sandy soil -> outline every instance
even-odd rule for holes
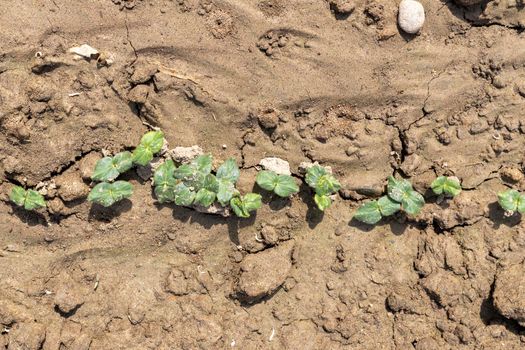
[[[452,1],[422,0],[428,18],[420,35],[413,37],[400,33],[396,25],[397,1],[255,0],[2,0],[0,4],[0,233],[0,349],[521,349],[525,347],[525,224],[517,217],[506,218],[496,204],[496,192],[510,186],[524,191],[525,103],[525,10],[521,0],[499,0],[463,8]],[[251,220],[216,217],[183,208],[156,204],[150,185],[133,173],[126,177],[136,186],[133,198],[107,210],[91,205],[84,199],[89,189],[89,170],[102,153],[133,148],[150,124],[162,128],[171,146],[199,145],[221,161],[233,155],[242,165],[241,190],[252,190],[258,161],[267,155],[288,159],[295,173],[300,162],[313,160],[331,166],[343,185],[335,204],[322,216],[313,207],[310,191],[305,187],[291,201],[266,198],[267,205]],[[428,195],[429,203],[416,221],[397,216],[371,229],[352,221],[352,215],[363,200],[382,194],[387,176],[394,174],[409,177],[423,194],[437,174],[457,175],[466,189],[454,201],[438,203]],[[6,194],[14,184],[46,186],[49,208],[40,214],[26,213],[8,204]],[[84,42],[96,48],[114,64],[74,59],[66,50]]]

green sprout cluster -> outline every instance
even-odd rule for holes
[[[9,197],[12,202],[18,206],[23,208],[28,211],[33,210],[40,208],[47,207],[43,196],[39,192],[30,189],[26,190],[20,186],[15,186],[11,191]]]
[[[373,225],[379,222],[384,217],[392,215],[400,210],[402,210],[411,215],[417,215],[420,211],[425,203],[424,197],[418,192],[414,190],[412,185],[408,180],[402,179],[398,180],[391,176],[388,178],[387,195],[375,200],[370,201],[364,204],[359,208],[354,216],[354,218],[362,222]]]
[[[336,178],[323,167],[318,165],[314,165],[308,169],[305,178],[306,183],[315,190],[314,200],[320,211],[324,211],[331,206],[332,201],[330,196],[336,193],[341,187],[340,183],[338,182]]]
[[[172,202],[177,205],[184,206],[198,205],[207,208],[217,202],[225,208],[229,204],[238,217],[249,217],[251,212],[261,207],[261,195],[250,193],[242,197],[235,186],[240,176],[240,171],[233,157],[227,160],[217,169],[216,174],[212,174],[212,165],[213,159],[211,155],[207,154],[197,157],[187,164],[182,164],[178,168],[172,160],[167,160],[155,170],[153,182],[155,195],[160,203],[167,203]]]
[[[525,194],[522,194],[516,190],[511,189],[506,191],[498,193],[498,203],[508,214],[510,216],[517,212],[521,214],[525,213]]]
[[[128,171],[135,165],[145,166],[152,160],[154,155],[160,151],[164,143],[164,134],[160,131],[151,131],[143,135],[139,144],[132,153],[127,151],[121,152],[111,157],[108,156],[101,159],[96,163],[91,179],[99,183],[93,188],[88,196],[88,200],[103,205],[101,206],[108,207],[126,198],[130,198],[133,192],[133,187],[129,182],[120,180],[115,181],[120,175]]]

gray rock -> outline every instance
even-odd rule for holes
[[[181,163],[186,163],[190,161],[198,156],[203,154],[202,148],[196,145],[189,147],[176,147],[172,149],[167,152],[170,157],[176,162]]]

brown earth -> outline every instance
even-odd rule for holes
[[[517,217],[506,218],[495,202],[497,192],[508,186],[524,191],[525,105],[525,6],[521,0],[484,1],[466,9],[450,1],[422,0],[428,18],[419,36],[401,34],[396,26],[396,1],[254,0],[1,0],[0,9],[0,209],[0,349],[521,349],[525,347],[525,224]],[[150,124],[162,128],[171,146],[198,145],[221,161],[233,155],[242,164],[241,191],[252,190],[258,161],[267,155],[288,159],[294,173],[302,160],[331,165],[344,187],[334,205],[322,216],[312,206],[311,192],[305,187],[290,201],[265,198],[267,204],[250,221],[206,215],[185,208],[156,205],[150,186],[134,173],[126,176],[136,188],[132,198],[106,210],[86,202],[90,169],[102,153],[133,148]],[[362,200],[382,194],[387,175],[408,176],[423,193],[436,175],[457,175],[466,189],[454,201],[438,203],[431,195],[423,213],[414,221],[400,215],[371,229],[351,220]],[[45,189],[48,209],[38,214],[24,212],[8,204],[6,195],[14,183]],[[68,48],[86,43],[103,52],[100,60],[74,60]]]

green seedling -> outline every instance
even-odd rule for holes
[[[250,217],[250,212],[255,211],[261,207],[262,203],[262,199],[261,195],[253,193],[249,193],[244,196],[239,196],[235,197],[230,200],[230,205],[237,216],[242,218],[246,218]]]
[[[95,181],[106,182],[110,182],[114,180],[121,174],[129,170],[133,166],[132,155],[130,152],[126,151],[117,154],[112,157],[105,157],[99,160],[96,164],[91,178]]]
[[[440,176],[433,181],[431,185],[432,190],[435,194],[440,195],[444,194],[448,196],[453,197],[457,196],[461,192],[461,188],[460,181],[456,177],[452,177]]]
[[[160,203],[173,202],[175,198],[175,187],[177,184],[177,180],[174,176],[174,172],[176,168],[175,163],[171,160],[167,160],[157,168],[154,174],[153,181],[154,187],[155,185],[154,191],[157,198]]]
[[[407,213],[411,215],[417,215],[420,211],[425,203],[424,197],[419,193],[413,189],[412,185],[409,181],[404,179],[398,180],[391,176],[388,179],[387,191],[390,198],[396,202],[401,204],[402,209]]]
[[[280,175],[272,171],[262,171],[258,173],[256,179],[256,183],[262,188],[268,191],[274,192],[276,194],[281,197],[286,198],[299,191],[299,187],[293,177],[288,175]]]
[[[19,186],[15,186],[10,193],[9,197],[12,202],[18,206],[22,207],[26,210],[33,210],[39,208],[46,207],[46,204],[44,198],[41,194],[36,191],[30,189],[26,190]]]
[[[512,189],[502,192],[498,193],[498,202],[503,209],[511,215],[518,211],[521,214],[525,213],[525,195],[518,192],[518,191]]]
[[[391,176],[388,178],[387,195],[382,197],[377,200],[370,201],[364,204],[359,208],[354,216],[354,218],[362,222],[373,225],[379,222],[384,217],[392,215],[402,209],[408,214],[415,215],[419,213],[425,202],[423,196],[414,190],[410,182],[403,179],[397,180]]]
[[[153,158],[153,156],[161,150],[164,143],[164,134],[160,131],[151,131],[143,135],[139,144],[134,150],[132,155],[132,159],[133,163],[143,166],[147,165]]]
[[[401,204],[397,203],[387,196],[384,196],[377,200],[370,201],[364,204],[359,208],[354,216],[354,218],[362,222],[373,225],[377,223],[384,217],[392,215],[401,209]]]
[[[116,181],[112,183],[103,182],[96,185],[91,191],[88,197],[88,201],[94,202],[100,204],[105,207],[108,207],[122,200],[131,196],[133,192],[133,186],[129,182],[125,181]]]
[[[320,210],[323,211],[331,206],[332,201],[330,196],[335,193],[341,188],[340,184],[334,176],[328,172],[325,168],[318,165],[314,165],[308,169],[306,175],[305,179],[308,185],[315,190],[314,200]]]
[[[233,197],[235,197],[239,195],[235,185],[240,175],[239,169],[234,158],[229,158],[217,169],[216,176],[218,182],[218,186],[217,199],[222,206],[228,205]]]

